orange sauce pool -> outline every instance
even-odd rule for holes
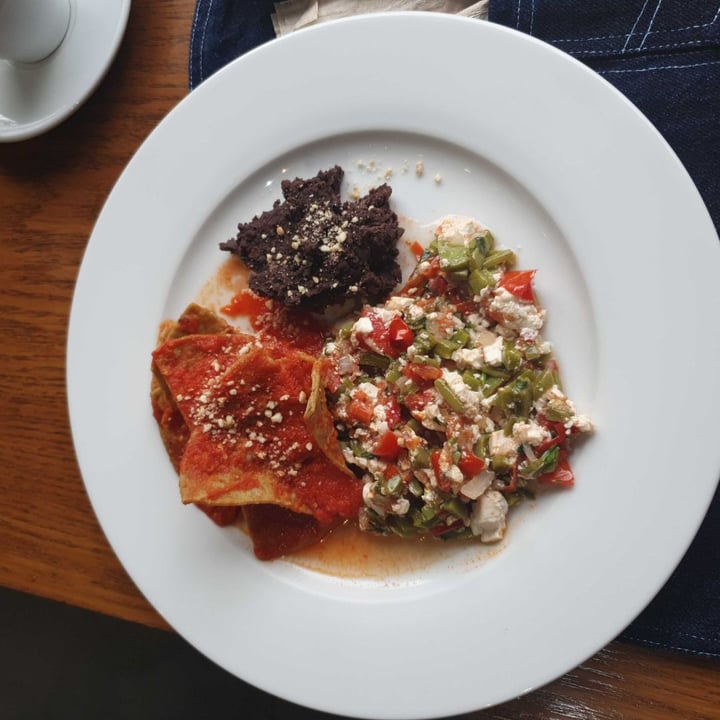
[[[194,300],[198,304],[213,311],[228,321],[232,322],[231,318],[221,313],[221,308],[228,304],[235,295],[242,290],[249,289],[249,270],[236,256],[229,256],[207,280],[200,289]]]
[[[379,579],[425,570],[436,562],[450,559],[453,554],[453,547],[434,538],[408,539],[395,536],[380,536],[360,531],[355,525],[347,524],[336,529],[321,542],[294,554],[286,560],[307,569],[337,577]]]

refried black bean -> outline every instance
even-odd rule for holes
[[[240,257],[250,270],[249,285],[254,292],[288,306],[321,312],[330,306],[344,303],[349,299],[375,304],[383,301],[400,280],[397,243],[403,232],[396,215],[388,206],[392,189],[385,183],[356,201],[341,201],[340,188],[344,173],[341,167],[335,166],[309,179],[284,180],[281,185],[284,201],[276,200],[272,207],[249,222],[239,224],[236,237],[220,244],[220,249],[231,252]]]

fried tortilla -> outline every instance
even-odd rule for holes
[[[334,466],[346,474],[353,475],[344,458],[333,419],[327,406],[324,375],[325,365],[321,358],[314,362],[311,378],[312,382],[311,391],[304,416],[305,421],[319,447]]]
[[[243,508],[248,531],[253,540],[255,555],[262,560],[268,560],[295,552],[318,542],[340,523],[337,520],[324,525],[311,515],[296,513],[276,505],[251,505]]]
[[[279,343],[260,342],[253,336],[233,331],[210,335],[184,335],[174,338],[172,330],[153,354],[153,368],[167,403],[175,406],[185,425],[184,432],[173,426],[173,449],[180,477],[182,502],[213,506],[273,505],[314,517],[320,525],[328,525],[341,519],[355,517],[361,504],[361,483],[348,471],[339,469],[330,462],[309,431],[304,419],[306,401],[310,394],[314,357]],[[161,405],[153,395],[156,408]]]
[[[175,470],[179,472],[179,464],[190,434],[186,423],[154,362],[153,363],[153,375],[151,383],[151,399],[154,416],[167,452]],[[233,328],[214,313],[196,304],[190,304],[177,321],[167,321],[162,324],[159,333],[158,342],[159,346],[169,340],[195,334],[226,334],[234,332]]]

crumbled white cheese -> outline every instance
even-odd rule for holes
[[[392,504],[391,509],[394,514],[401,515],[405,515],[408,511],[410,507],[409,499],[404,498],[399,498],[396,502]]]
[[[550,439],[551,436],[548,430],[534,421],[520,422],[514,424],[512,431],[512,436],[515,441],[520,444],[525,444],[535,446],[540,444],[545,441]]]
[[[496,455],[504,457],[512,457],[517,454],[518,443],[513,437],[505,434],[504,430],[497,430],[490,435],[489,444],[489,451],[491,455]]]
[[[357,390],[366,394],[370,399],[376,400],[379,392],[378,387],[371,383],[367,382],[359,383]]]
[[[402,311],[414,304],[414,299],[402,296],[391,296],[385,304],[385,307],[390,310],[397,311]]]
[[[570,430],[572,427],[576,427],[580,433],[589,433],[594,431],[594,425],[588,416],[583,414],[575,415],[565,424],[566,429]]]
[[[397,311],[386,308],[381,307],[377,307],[373,309],[373,310],[384,324],[388,324],[398,315]]]
[[[360,317],[353,325],[351,329],[352,334],[359,335],[367,335],[373,331],[373,326],[370,318],[366,317]]]
[[[469,499],[474,500],[481,496],[490,486],[496,475],[491,470],[485,469],[476,475],[467,482],[461,486],[460,490],[463,495]]]
[[[461,483],[464,478],[463,474],[459,467],[453,464],[449,466],[449,468],[445,474],[448,479],[453,482],[457,483]]]
[[[458,372],[449,370],[442,368],[443,378],[453,392],[463,405],[465,414],[476,415],[480,409],[481,393],[471,390]]]
[[[461,348],[455,351],[452,355],[452,359],[459,367],[464,368],[470,367],[471,368],[480,369],[483,363],[484,357],[483,349],[479,347],[477,348]]]
[[[491,345],[497,341],[498,337],[496,334],[483,327],[478,327],[475,334],[475,339],[476,343],[484,347]],[[472,323],[479,326],[480,318],[481,317],[477,316],[478,320]],[[468,316],[468,320],[470,323],[470,318],[474,316]]]
[[[505,289],[500,287],[495,289],[490,305],[490,310],[495,314],[500,314],[503,318],[502,326],[519,332],[525,330],[526,341],[535,337],[544,324],[545,310],[538,307],[533,303],[520,300]]]
[[[365,469],[368,467],[368,459],[361,456],[357,456],[353,453],[352,449],[348,446],[344,446],[342,449],[342,453],[345,460],[348,464],[353,464]]]
[[[576,410],[573,402],[559,389],[557,385],[553,385],[535,403],[535,407],[539,412],[543,412],[549,404],[556,409],[565,411],[570,416],[576,416]]]
[[[390,430],[386,418],[386,406],[379,404],[373,408],[373,419],[368,428],[374,433],[379,436],[383,435]],[[376,392],[377,394],[377,387]]]
[[[467,248],[471,241],[479,235],[484,233],[485,227],[480,224],[472,218],[456,216],[449,216],[443,220],[437,228],[435,232],[438,241],[456,245],[463,245]]]
[[[474,535],[479,535],[482,542],[494,542],[500,540],[504,536],[506,525],[506,516],[508,509],[508,503],[500,492],[490,489],[483,494],[474,504],[470,520],[470,527]]]
[[[376,492],[374,488],[374,481],[364,483],[362,493],[364,504],[376,512],[382,517],[384,517],[386,513],[388,503],[388,499]]]
[[[498,366],[502,364],[503,356],[503,337],[497,336],[491,344],[484,346],[483,351],[486,364],[493,366]]]

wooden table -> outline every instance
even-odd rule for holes
[[[195,0],[134,0],[125,41],[107,77],[88,103],[64,124],[44,136],[20,144],[0,145],[0,491],[0,583],[5,586],[159,628],[168,628],[135,587],[112,552],[92,512],[75,462],[66,408],[65,377],[66,332],[75,277],[95,219],[124,166],[157,122],[187,93],[188,44]],[[544,688],[496,708],[471,715],[484,720],[507,718],[624,718],[643,719],[720,717],[720,663],[614,642],[578,668]]]

